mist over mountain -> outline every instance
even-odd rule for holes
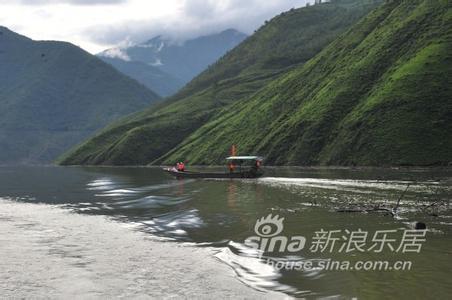
[[[33,163],[49,163],[62,153],[109,123],[125,115],[142,109],[158,99],[158,95],[134,80],[124,75],[96,57],[69,43],[53,41],[35,41],[0,26],[0,164]]]
[[[233,29],[229,29],[219,33],[200,37],[188,40],[182,43],[178,43],[160,36],[157,36],[143,43],[125,47],[112,48],[99,53],[98,57],[109,63],[122,72],[142,83],[162,96],[167,96],[173,94],[189,81],[222,56],[228,51],[243,41],[248,36]]]

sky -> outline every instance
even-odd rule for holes
[[[111,47],[122,46],[145,41],[157,35],[162,35],[177,42],[203,35],[215,33],[230,28],[234,28],[245,33],[250,34],[273,16],[290,9],[300,7],[314,0],[0,0],[0,25],[5,26],[14,31],[36,40],[58,40],[71,42],[94,54]]]

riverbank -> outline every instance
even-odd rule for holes
[[[181,244],[158,241],[126,225],[111,220],[107,217],[77,214],[55,206],[40,204],[23,203],[0,199],[0,254],[1,258],[0,263],[0,289],[4,298],[99,298],[122,297],[145,298],[149,297],[170,298],[263,298],[285,298],[283,294],[258,291],[241,283],[230,268],[213,257],[209,249],[192,247]]]

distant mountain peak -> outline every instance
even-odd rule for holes
[[[153,49],[153,51],[157,53],[161,51],[166,45],[171,44],[169,40],[165,39],[163,39],[161,35],[158,36],[153,38],[143,43],[137,44],[133,46],[135,47],[142,48],[146,48]]]
[[[244,40],[248,36],[234,29],[230,28],[219,32],[201,36],[183,41],[178,41],[163,35],[157,35],[142,43],[132,44],[108,49],[98,54],[99,57],[111,64],[121,71],[144,84],[162,95],[166,96],[173,93],[223,55],[229,50],[233,48]],[[167,86],[170,82],[163,85],[161,81],[156,82],[156,69],[160,70],[159,75],[163,73],[168,75],[168,81],[173,80],[174,89],[168,89]],[[130,63],[135,66],[125,66],[124,63]],[[152,68],[145,72],[145,66]],[[137,63],[143,64],[138,67]]]
[[[147,45],[151,44],[153,45],[154,43],[163,42],[167,41],[167,39],[163,39],[165,38],[161,35],[158,35],[150,39],[143,43],[137,44],[140,45]]]

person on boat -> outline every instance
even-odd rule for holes
[[[252,175],[256,175],[260,167],[261,163],[262,162],[258,160],[257,159],[251,168],[250,172],[251,172]]]
[[[232,173],[235,171],[235,166],[233,162],[231,162],[228,164],[229,172]]]
[[[176,168],[176,171],[180,171],[180,164],[178,161],[176,164],[175,170]]]
[[[183,172],[185,171],[185,164],[183,162],[179,162],[179,167],[178,171]]]

